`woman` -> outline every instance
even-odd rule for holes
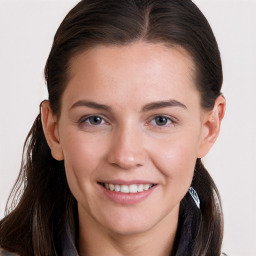
[[[208,22],[191,0],[124,0],[120,1],[82,0],[65,17],[57,32],[44,70],[50,99],[41,103],[39,114],[27,138],[24,149],[25,153],[18,181],[14,188],[16,195],[24,188],[23,194],[15,207],[0,223],[0,244],[4,255],[9,251],[22,255],[191,255],[220,255],[223,233],[223,222],[221,204],[217,188],[201,161],[217,139],[225,109],[225,100],[221,93],[222,77],[222,67],[217,43]]]

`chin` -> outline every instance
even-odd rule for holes
[[[134,235],[138,234],[143,233],[149,230],[153,227],[158,223],[158,218],[154,217],[155,216],[150,216],[143,214],[133,213],[129,212],[125,214],[112,214],[111,216],[107,216],[105,220],[102,224],[106,229],[112,233],[114,233],[120,235]]]
[[[125,224],[121,226],[117,226],[117,223],[115,226],[111,227],[108,228],[111,229],[112,233],[121,236],[130,236],[140,234],[145,232],[149,230],[150,230],[151,225],[143,225],[140,223],[133,223],[132,225],[130,224],[125,225]]]

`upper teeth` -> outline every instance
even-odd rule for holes
[[[124,185],[110,184],[106,184],[105,182],[104,187],[107,189],[113,191],[125,193],[134,193],[141,192],[145,190],[147,190],[153,186],[153,184],[136,184]]]

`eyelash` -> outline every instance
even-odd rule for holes
[[[98,116],[101,120],[101,123],[103,120],[106,124],[110,124],[105,120],[105,118],[100,115],[92,115],[88,116],[85,116],[81,118],[78,122],[80,124],[86,123],[90,126],[98,126],[103,124],[101,124],[97,125],[89,123],[89,119],[92,118],[98,118]]]
[[[165,115],[159,115],[159,114],[150,118],[150,119],[146,124],[147,126],[152,125],[150,126],[155,126],[161,129],[167,128],[171,125],[173,125],[177,123],[175,119]],[[90,126],[92,127],[97,126],[105,125],[105,124],[109,125],[109,122],[106,121],[105,118],[100,115],[91,115],[89,116],[85,116],[81,118],[78,122],[79,124],[83,124],[85,123]],[[156,122],[156,118],[161,118],[166,119],[167,123],[168,124],[161,125],[157,125]],[[90,118],[99,118],[101,119],[101,123],[99,124],[91,124],[90,122]],[[151,124],[153,122],[156,124]],[[102,122],[102,121],[104,121],[103,125]]]
[[[171,116],[161,115],[156,115],[151,118],[150,119],[148,123],[147,121],[147,125],[151,125],[150,123],[154,121],[156,124],[156,118],[163,118],[167,120],[167,124],[161,125],[153,124],[153,126],[155,126],[160,129],[162,129],[170,127],[170,125],[172,125],[176,124],[176,120],[174,120],[174,118],[169,117]]]

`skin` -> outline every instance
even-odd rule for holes
[[[195,69],[192,59],[184,49],[178,47],[168,48],[161,44],[151,44],[143,42],[137,42],[127,46],[98,46],[75,57],[71,63],[70,78],[61,100],[61,114],[59,119],[53,114],[47,101],[42,104],[42,118],[44,131],[53,156],[56,160],[64,160],[68,182],[71,190],[78,202],[79,228],[78,251],[82,255],[169,255],[172,249],[177,227],[180,202],[191,185],[196,159],[205,156],[217,138],[225,109],[225,100],[222,96],[218,97],[212,110],[207,112],[200,106],[200,96],[194,83]],[[102,187],[96,182],[114,179],[150,181],[157,185],[152,193],[140,203],[130,205],[114,203],[102,193]],[[152,109],[144,108],[148,104],[161,101],[165,102],[174,100],[185,106],[159,106]],[[112,110],[94,108],[83,105],[80,101],[91,101],[108,106]],[[101,116],[99,124],[90,123],[88,116]],[[155,116],[164,116],[166,121],[159,124]]]

